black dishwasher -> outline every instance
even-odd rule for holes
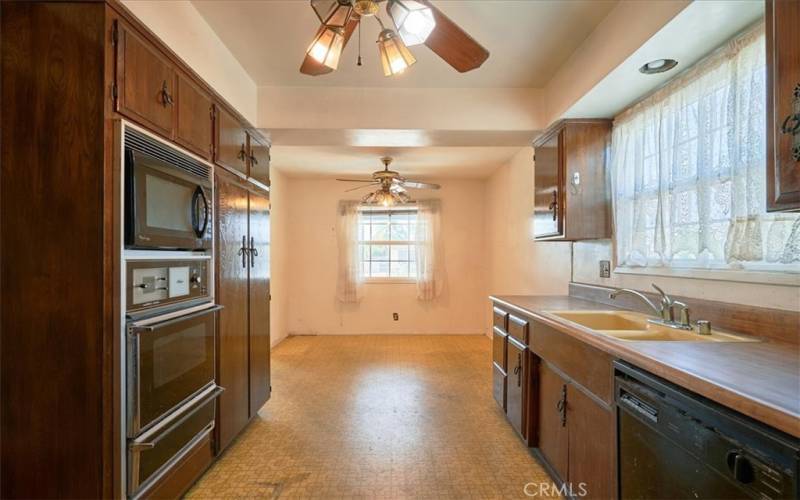
[[[771,428],[626,363],[616,362],[616,398],[618,410],[619,487],[620,497],[626,499],[796,499],[800,496],[798,478],[800,459],[800,440]]]

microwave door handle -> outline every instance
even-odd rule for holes
[[[150,325],[142,325],[134,323],[131,327],[131,329],[134,333],[143,332],[152,332],[160,328],[173,324],[204,315],[221,310],[225,306],[219,305],[215,305],[215,306],[198,311],[194,313],[173,318]]]
[[[206,231],[209,220],[209,204],[202,187],[198,186],[195,191],[192,198],[192,226],[198,238],[202,238]],[[203,205],[202,211],[203,213],[203,218],[202,227],[200,224],[198,210],[198,200],[202,201]]]

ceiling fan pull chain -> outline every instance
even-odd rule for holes
[[[359,23],[358,26],[358,53],[357,66],[362,66],[361,45],[361,23]]]

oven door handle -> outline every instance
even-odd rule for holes
[[[141,442],[135,442],[135,441],[130,444],[130,450],[136,452],[153,449],[158,443],[162,439],[163,435],[151,441]],[[205,436],[213,430],[216,422],[212,421],[202,429],[196,436]]]
[[[167,326],[203,315],[219,311],[225,307],[221,305],[214,305],[214,306],[189,314],[173,318],[150,325],[138,325],[135,323],[131,325],[131,331],[135,333],[144,332],[152,332],[160,328]]]

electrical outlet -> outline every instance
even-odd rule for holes
[[[392,316],[394,321],[398,321],[399,319],[399,314],[395,312]]]
[[[600,271],[599,276],[600,274],[600,278],[610,278],[610,261],[606,260],[601,260],[599,263]]]

